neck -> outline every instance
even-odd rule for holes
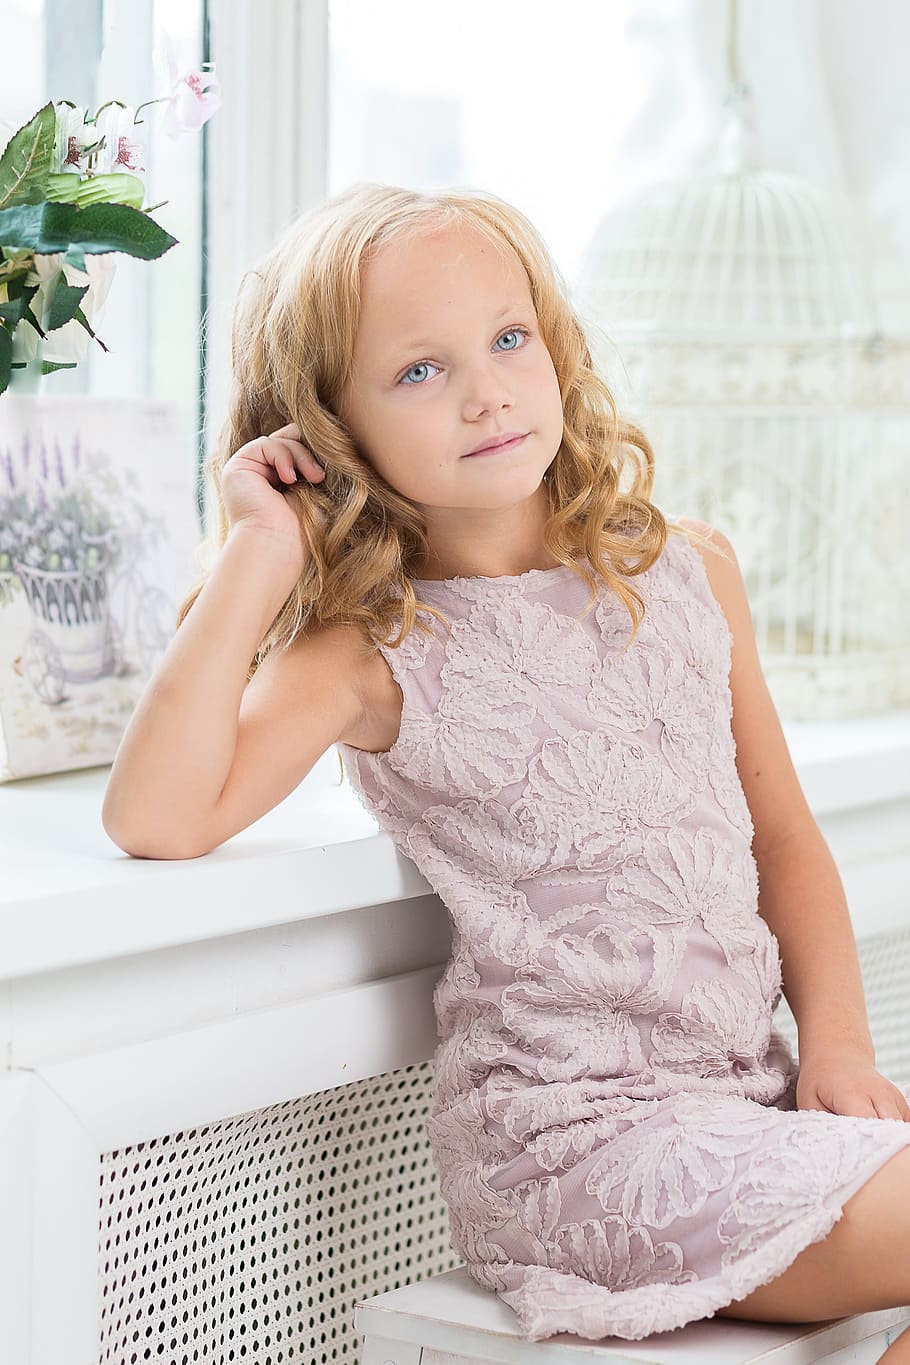
[[[543,531],[550,514],[549,494],[542,483],[533,496],[519,505],[504,509],[425,509],[428,525],[429,553],[414,570],[414,576],[429,581],[458,577],[489,577],[514,576],[532,569],[549,569],[560,565],[545,548]]]

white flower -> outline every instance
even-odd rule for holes
[[[94,126],[85,122],[86,109],[78,106],[72,107],[65,103],[55,104],[55,153],[53,169],[55,173],[74,171],[84,175],[87,169],[87,149],[99,138]]]
[[[30,307],[47,336],[43,342],[32,326],[24,321],[17,326],[13,336],[12,362],[19,364],[39,357],[49,362],[64,364],[77,363],[84,359],[91,338],[87,330],[75,319],[52,331],[47,331],[46,318],[51,282],[62,267],[66,284],[89,287],[79,306],[93,328],[105,304],[115,273],[115,252],[86,254],[84,272],[64,262],[62,253],[34,255],[34,270],[39,286]]]
[[[213,71],[193,70],[181,74],[178,65],[175,44],[165,29],[159,27],[159,36],[153,55],[156,80],[166,87],[163,127],[172,139],[176,139],[182,132],[198,130],[214,114],[221,104],[220,84]]]
[[[130,106],[123,107],[113,101],[102,108],[93,126],[96,130],[96,137],[104,136],[104,146],[97,152],[93,169],[95,174],[107,174],[125,171],[134,174],[147,170],[143,163],[145,151],[144,143],[137,137],[138,129],[134,122],[135,110]]]

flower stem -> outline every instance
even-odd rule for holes
[[[121,101],[112,98],[97,109],[93,118],[89,122],[97,122],[97,118],[103,110],[113,104],[117,104],[122,108],[128,107]]]
[[[159,102],[163,102],[169,98],[166,96],[145,102],[136,109],[135,114],[137,115],[144,108]],[[141,123],[146,121],[144,120],[138,119],[138,117],[134,117],[134,123]]]

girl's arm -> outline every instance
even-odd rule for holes
[[[870,1032],[855,938],[843,888],[834,859],[805,799],[760,663],[749,602],[734,548],[722,533],[702,521],[683,520],[719,545],[726,558],[701,551],[709,582],[727,620],[733,640],[729,681],[733,702],[732,729],[736,747],[736,764],[754,826],[753,853],[758,867],[760,912],[779,942],[783,990],[797,1023],[801,1079],[800,1107],[834,1107],[827,1102],[812,1104],[812,1077],[855,1066],[851,1078],[841,1085],[841,1100],[834,1112],[883,1117],[907,1117],[907,1102],[896,1088],[874,1071],[874,1047]]]
[[[283,769],[276,787],[273,753],[260,751],[260,773],[254,808],[240,800],[232,815],[236,828],[214,827],[215,816],[237,752],[241,707],[251,661],[264,636],[291,591],[300,570],[299,560],[281,540],[245,526],[232,528],[208,580],[169,644],[128,723],[113,764],[102,808],[102,826],[118,846],[135,856],[166,858],[197,857],[277,803],[308,771]],[[298,765],[315,762],[324,732],[330,735],[319,752],[325,752],[335,737],[332,732],[350,724],[356,705],[342,679],[335,681],[333,711],[319,717],[319,732],[295,747],[292,736],[296,711],[298,729],[311,718],[300,714],[301,698],[288,691],[272,726],[282,728],[282,747]],[[252,682],[273,658],[269,654]]]

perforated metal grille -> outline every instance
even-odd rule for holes
[[[447,1217],[426,1137],[433,1064],[427,1063],[102,1155],[100,1175],[100,1365],[161,1361],[181,1365],[197,1361],[358,1365],[361,1339],[353,1330],[354,1301],[461,1265],[449,1244]]]
[[[100,1365],[132,1365],[149,1360],[185,1365],[195,1361],[358,1365],[363,1340],[353,1329],[354,1302],[462,1264],[449,1245],[448,1222],[426,1136],[433,1064],[428,1063],[102,1155],[100,1178]],[[864,938],[859,948],[878,1068],[895,1083],[910,1084],[910,932]],[[774,1023],[796,1048],[796,1027],[786,1001],[781,1001]]]

